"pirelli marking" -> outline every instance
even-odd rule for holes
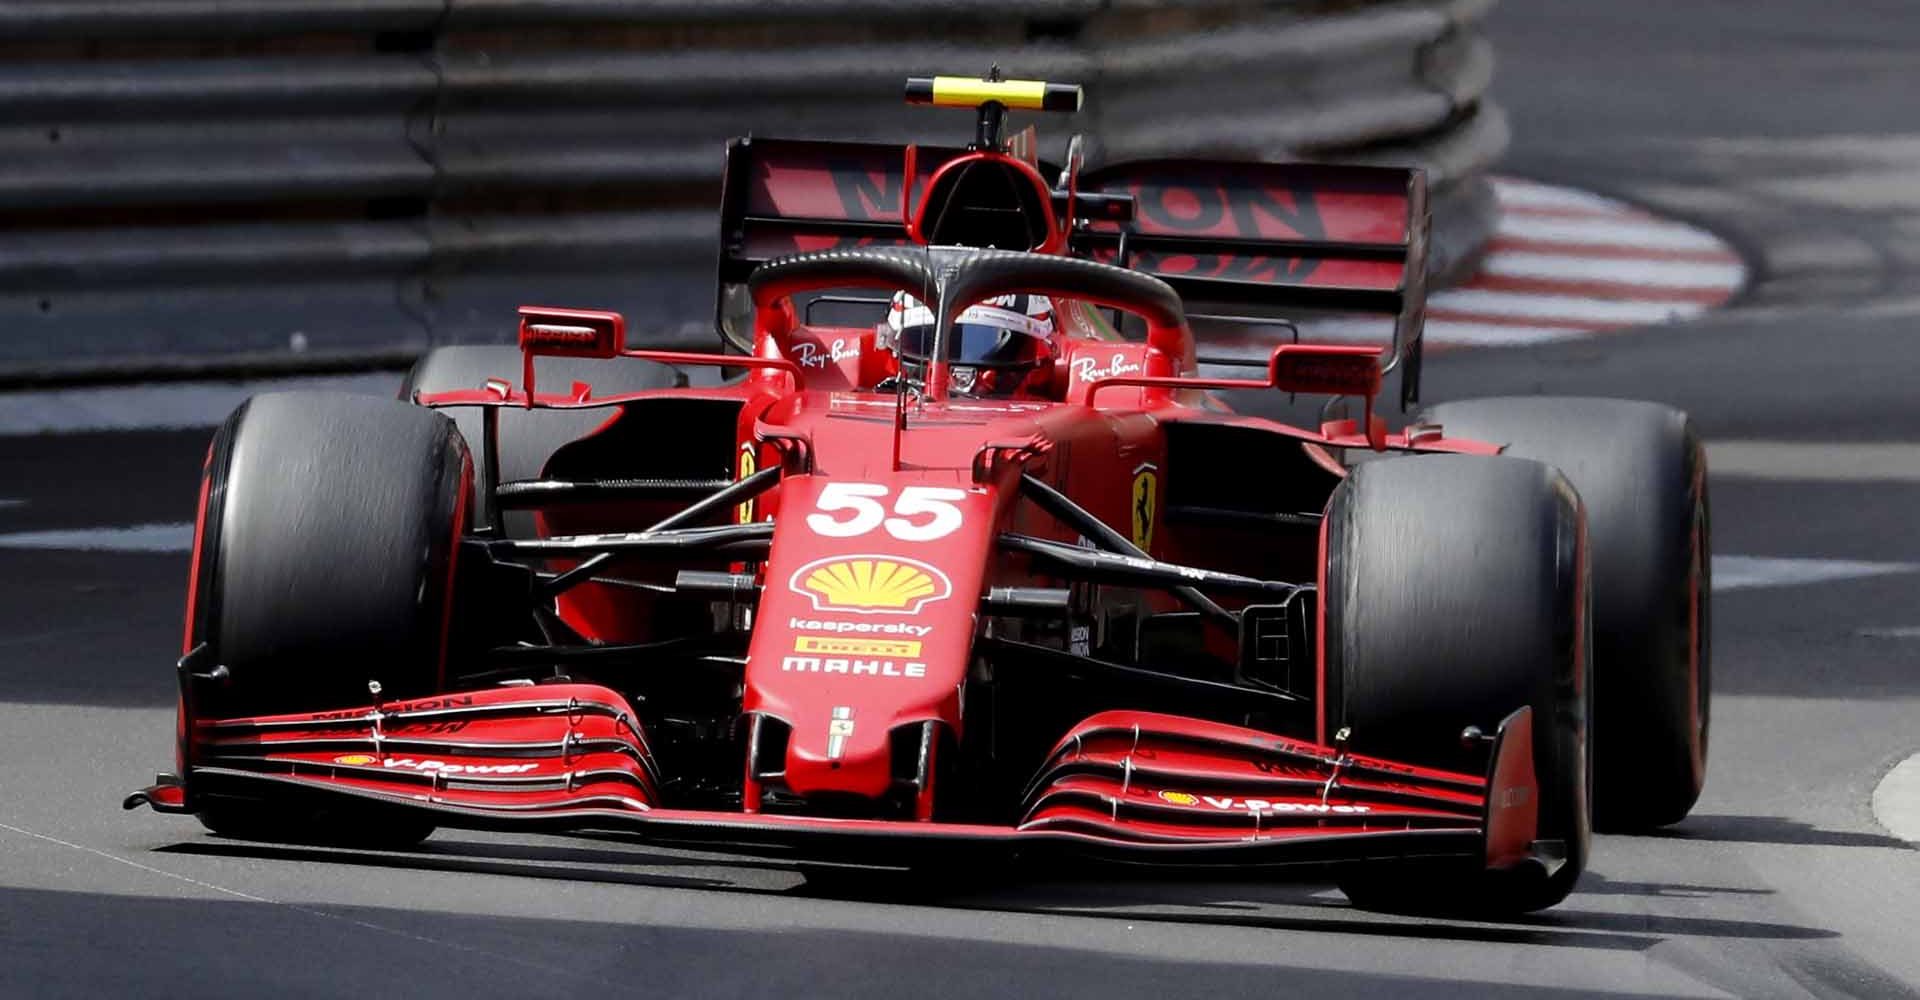
[[[916,640],[891,640],[801,635],[795,638],[794,652],[841,656],[861,656],[915,658],[921,655],[922,644]]]

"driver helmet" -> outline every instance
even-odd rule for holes
[[[951,393],[973,397],[1011,396],[1020,392],[1053,357],[1052,339],[1054,332],[1051,301],[1046,297],[1022,292],[993,297],[968,307],[955,319],[947,343]],[[892,350],[899,360],[902,375],[910,380],[924,382],[933,345],[935,322],[933,312],[913,296],[903,291],[893,295],[887,320],[878,333],[879,346]]]

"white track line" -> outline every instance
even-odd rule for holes
[[[0,534],[0,549],[95,551],[133,553],[169,553],[190,551],[192,545],[193,525],[187,522],[145,524],[132,526],[42,530]]]
[[[216,426],[245,399],[262,391],[321,390],[390,395],[397,393],[401,377],[393,374],[306,377],[254,382],[200,382],[160,383],[126,386],[0,393],[0,435],[18,435],[147,429],[195,429]]]
[[[1796,586],[1920,571],[1920,564],[1910,563],[1723,555],[1712,558],[1712,586],[1714,591]]]
[[[1784,481],[1834,482],[1887,482],[1920,483],[1920,442],[1797,442],[1750,440],[1714,440],[1707,444],[1709,472],[1716,477]]]
[[[1920,626],[1897,626],[1893,627],[1864,628],[1855,630],[1855,635],[1866,638],[1899,639],[1920,639]]]
[[[1893,835],[1916,844],[1920,844],[1920,754],[1916,754],[1896,765],[1879,783],[1872,796],[1871,803],[1874,814],[1879,823]]]

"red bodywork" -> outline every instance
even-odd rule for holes
[[[717,458],[737,481],[777,467],[778,484],[722,512],[721,522],[773,525],[767,554],[724,567],[754,587],[733,737],[744,749],[731,806],[688,805],[634,702],[607,683],[469,684],[410,701],[254,718],[197,717],[188,681],[182,703],[182,780],[139,795],[160,809],[192,812],[201,800],[347,795],[422,810],[448,826],[624,830],[659,839],[875,860],[944,848],[1060,849],[1141,859],[1287,863],[1453,854],[1500,867],[1524,862],[1535,834],[1532,718],[1524,707],[1507,719],[1481,773],[1452,773],[1349,754],[1330,732],[1318,646],[1290,703],[1294,722],[1274,730],[1231,722],[1286,713],[1169,714],[1136,706],[1092,711],[1044,735],[1002,802],[958,807],[968,771],[945,759],[981,742],[975,699],[992,690],[996,643],[1046,647],[990,602],[997,593],[1054,586],[1092,614],[1058,641],[1055,655],[1148,646],[1123,634],[1176,606],[1161,589],[1069,584],[1039,562],[998,548],[1008,534],[1079,548],[1086,533],[1022,499],[1022,476],[1046,483],[1157,562],[1263,577],[1280,564],[1311,585],[1326,563],[1317,522],[1293,536],[1231,533],[1215,509],[1236,493],[1288,495],[1287,476],[1313,480],[1320,504],[1342,474],[1345,448],[1490,453],[1498,449],[1422,427],[1391,436],[1371,413],[1383,353],[1374,348],[1286,345],[1259,378],[1200,379],[1192,335],[1178,312],[1147,316],[1145,342],[1117,342],[1094,316],[1095,307],[1139,304],[1049,286],[1064,327],[1050,388],[1033,399],[949,398],[938,361],[922,399],[875,388],[897,368],[866,327],[809,326],[792,300],[827,284],[801,277],[758,284],[752,357],[625,350],[619,316],[578,310],[523,310],[524,373],[416,401],[426,406],[605,408],[611,416],[587,445],[680,400],[729,413],[731,447]],[[1212,186],[1177,185],[1196,165],[1153,163],[1081,175],[1041,251],[1067,253],[1074,195],[1105,190],[1135,199],[1142,269],[1210,291],[1323,288],[1396,313],[1417,341],[1425,200],[1417,175],[1363,171],[1315,201],[1310,187],[1274,188],[1254,168],[1219,171]],[[898,226],[855,242],[887,245],[922,235],[897,174],[834,187],[834,156],[873,149],[795,143],[772,149],[755,168],[733,259],[758,262],[778,251],[847,246],[841,229],[760,223],[800,217]],[[532,359],[538,354],[644,358],[672,365],[747,368],[732,384],[595,397],[589,384],[540,392]],[[1225,411],[1208,389],[1350,393],[1364,416],[1311,431]],[[595,580],[561,595],[554,607],[566,625],[591,642],[650,639],[642,597]],[[660,512],[603,505],[541,512],[546,538],[638,531]],[[919,151],[916,191],[960,167]],[[1224,240],[1235,249],[1152,249],[1154,236]],[[1198,644],[1232,659],[1233,634],[1203,627]],[[1113,258],[1096,222],[1084,257]],[[834,286],[893,287],[857,277]],[[1313,166],[1297,177],[1339,177]]]

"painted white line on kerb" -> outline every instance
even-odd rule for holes
[[[1579,321],[1598,325],[1659,323],[1700,314],[1706,308],[1698,303],[1653,301],[1621,301],[1579,297],[1493,291],[1468,287],[1451,291],[1433,300],[1431,307],[1458,314],[1540,320]]]
[[[1712,587],[1715,592],[1728,590],[1796,586],[1914,572],[1920,569],[1920,564],[1911,563],[1722,555],[1712,558]]]
[[[186,522],[145,524],[130,526],[42,530],[0,534],[0,549],[60,550],[141,553],[169,553],[191,551],[194,525]]]
[[[1654,250],[1721,251],[1727,245],[1709,233],[1682,224],[1653,221],[1642,222],[1607,219],[1559,218],[1538,217],[1515,214],[1503,219],[1497,232],[1501,236],[1550,243],[1619,246]]]
[[[1480,274],[1506,277],[1629,284],[1653,288],[1686,289],[1722,289],[1736,287],[1744,280],[1745,267],[1737,263],[1708,263],[1663,261],[1655,259],[1608,259],[1519,251],[1495,251],[1487,256],[1481,266]]]
[[[1496,196],[1502,208],[1519,210],[1532,209],[1582,210],[1609,212],[1630,210],[1626,204],[1604,196],[1585,191],[1501,177],[1496,184]]]
[[[1517,346],[1564,341],[1585,337],[1590,331],[1560,327],[1543,327],[1486,323],[1440,318],[1430,318],[1426,326],[1427,335],[1433,342],[1454,345],[1477,346]]]
[[[1876,819],[1891,834],[1912,843],[1920,844],[1920,754],[1915,754],[1894,767],[1880,782],[1872,795],[1871,804]]]
[[[1469,315],[1457,316],[1444,311],[1437,315],[1430,310],[1425,328],[1425,339],[1429,346],[1514,346],[1554,342],[1583,338],[1594,331],[1576,326],[1537,326],[1522,322],[1487,322],[1484,317]],[[1301,323],[1303,339],[1314,341],[1356,342],[1380,344],[1390,342],[1393,332],[1391,322],[1369,319],[1316,319]],[[1246,357],[1265,357],[1270,347],[1247,353]]]

